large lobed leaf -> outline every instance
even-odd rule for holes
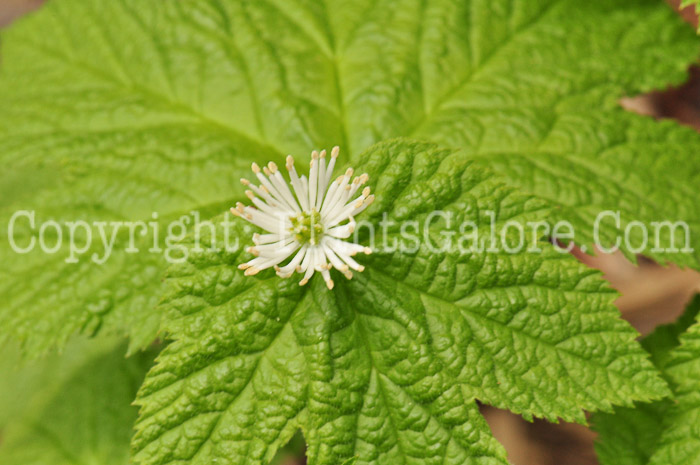
[[[700,462],[700,435],[696,429],[700,421],[700,403],[698,397],[700,390],[700,323],[696,322],[700,307],[700,297],[695,297],[678,322],[658,328],[643,340],[643,347],[649,351],[656,366],[669,380],[673,388],[675,398],[647,404],[638,403],[634,408],[616,408],[614,414],[595,414],[593,421],[596,429],[600,434],[596,444],[596,449],[602,465],[686,465]]]
[[[128,446],[136,411],[131,402],[146,372],[152,363],[154,351],[140,353],[128,359],[124,357],[126,349],[125,341],[113,338],[90,340],[78,338],[70,343],[62,355],[52,354],[45,359],[22,362],[17,348],[10,346],[2,346],[0,361],[2,376],[0,380],[0,463],[16,465],[77,465],[82,464],[125,465],[129,463]]]
[[[452,248],[445,252],[431,251],[424,240],[414,252],[396,252],[378,243],[373,254],[362,261],[368,268],[349,281],[335,275],[336,288],[330,292],[318,278],[305,287],[279,278],[270,270],[250,279],[235,268],[251,257],[243,251],[253,231],[241,221],[219,218],[216,234],[202,238],[204,251],[192,252],[187,262],[170,268],[163,306],[166,333],[173,339],[145,380],[137,400],[141,410],[133,445],[135,462],[142,464],[265,464],[299,427],[306,435],[310,465],[336,465],[352,459],[359,464],[506,464],[505,453],[491,435],[475,404],[478,400],[525,415],[585,422],[583,410],[608,410],[613,405],[663,397],[668,391],[637,343],[635,331],[621,319],[612,302],[616,295],[595,272],[543,241],[540,253],[482,253]],[[495,232],[499,238],[507,221],[538,221],[551,215],[551,208],[536,198],[523,196],[498,181],[491,172],[455,151],[420,142],[397,140],[377,144],[358,157],[356,168],[369,173],[377,199],[362,217],[379,228],[384,212],[395,224],[387,228],[388,241],[398,238],[400,220],[414,219],[422,223],[434,209],[453,213],[452,223],[437,222],[420,231],[437,243],[466,220],[475,222],[484,238]],[[241,241],[228,249],[210,250],[212,244],[220,246],[225,233]],[[497,212],[495,230],[491,230],[489,210]]]
[[[362,0],[354,2],[339,0],[183,0],[59,0],[51,3],[2,34],[3,57],[0,75],[0,158],[5,168],[0,176],[0,217],[4,226],[16,209],[36,210],[38,220],[149,220],[155,210],[164,222],[194,209],[221,212],[243,193],[235,182],[251,161],[279,160],[287,152],[298,154],[337,144],[354,159],[371,144],[391,137],[410,136],[461,148],[461,157],[484,160],[512,186],[549,203],[552,219],[567,219],[577,227],[577,243],[591,246],[591,223],[601,209],[621,210],[622,228],[633,219],[644,221],[683,220],[700,227],[700,215],[694,196],[698,180],[699,136],[687,128],[626,113],[616,104],[619,97],[681,81],[698,52],[698,40],[662,0]],[[109,262],[97,266],[86,256],[77,264],[64,263],[67,253],[18,255],[8,248],[7,227],[0,230],[0,291],[4,297],[0,310],[1,333],[21,339],[31,354],[62,344],[75,332],[124,332],[132,336],[132,348],[145,347],[155,337],[160,316],[154,308],[165,263],[159,255],[127,252],[123,237]],[[644,249],[654,259],[698,267],[699,239],[693,235],[694,253],[679,254]],[[612,242],[619,228],[607,221],[601,232],[605,242]],[[23,228],[17,240],[23,244],[37,233]],[[671,232],[661,231],[662,247],[670,244]]]
[[[700,322],[696,322],[680,339],[680,345],[673,351],[666,367],[666,371],[674,389],[675,403],[667,412],[664,422],[665,430],[658,443],[657,448],[650,461],[650,465],[668,465],[697,463],[700,459],[700,435],[698,428],[700,421]]]

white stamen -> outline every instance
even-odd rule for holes
[[[333,267],[349,279],[353,278],[351,270],[361,271],[365,268],[351,257],[362,252],[367,254],[372,251],[367,247],[344,241],[352,235],[356,227],[354,216],[369,206],[374,199],[368,188],[364,188],[359,196],[355,196],[368,179],[366,174],[351,179],[354,171],[350,169],[331,183],[340,148],[334,146],[328,158],[326,151],[313,151],[308,178],[297,174],[292,156],[287,156],[285,165],[289,175],[289,184],[283,177],[276,164],[271,162],[262,168],[254,163],[251,168],[261,184],[256,186],[246,179],[240,179],[247,189],[246,193],[255,207],[238,204],[230,212],[263,229],[267,233],[253,235],[254,246],[246,250],[256,257],[238,266],[248,277],[273,266],[280,278],[290,278],[294,272],[304,273],[300,285],[307,284],[315,272],[320,272],[329,290],[335,286],[330,271]],[[285,266],[278,265],[291,257]]]

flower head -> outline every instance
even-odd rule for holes
[[[246,179],[240,181],[249,188],[246,192],[254,206],[245,206],[239,202],[230,212],[267,231],[265,234],[254,234],[253,239],[255,246],[246,249],[257,257],[239,266],[249,276],[271,267],[275,268],[278,276],[288,279],[295,271],[304,275],[299,284],[304,286],[316,271],[321,273],[329,290],[335,286],[329,272],[334,267],[351,280],[353,270],[361,272],[365,268],[351,258],[359,252],[372,253],[369,248],[345,240],[354,232],[356,224],[354,217],[372,203],[374,199],[369,187],[362,188],[369,178],[367,174],[352,178],[353,171],[350,167],[344,174],[331,182],[339,148],[334,146],[327,164],[326,151],[312,153],[309,176],[298,176],[291,156],[287,156],[286,165],[290,179],[291,189],[275,164],[271,162],[261,169],[255,162],[251,168],[260,182],[258,187]],[[278,265],[293,256],[291,260],[283,266]]]

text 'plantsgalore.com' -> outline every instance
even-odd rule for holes
[[[217,224],[209,220],[202,220],[200,212],[194,211],[170,221],[164,221],[157,212],[153,212],[149,221],[90,221],[81,220],[61,221],[40,218],[34,210],[20,210],[13,214],[7,225],[7,241],[16,254],[41,253],[49,254],[66,253],[65,263],[74,263],[89,260],[97,264],[105,264],[116,249],[129,254],[144,253],[162,254],[168,263],[184,262],[192,252],[227,250],[239,250],[249,239],[231,233],[233,224],[240,220],[227,213]],[[433,211],[419,220],[395,221],[385,213],[378,222],[358,221],[354,234],[354,241],[368,246],[376,253],[416,253],[420,248],[436,254],[525,253],[541,253],[548,244],[563,253],[569,252],[577,243],[577,231],[569,221],[499,221],[496,212],[486,210],[480,213],[479,221],[461,219],[452,211]],[[621,250],[634,254],[646,251],[672,253],[692,253],[691,240],[692,230],[685,221],[658,220],[648,223],[622,218],[619,211],[606,210],[599,213],[584,237],[592,238],[596,249],[604,253],[611,253]],[[615,238],[601,236],[602,228],[614,226],[619,233]],[[191,233],[195,247],[189,247],[180,243]]]

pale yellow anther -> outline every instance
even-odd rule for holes
[[[314,271],[321,272],[328,290],[336,286],[328,273],[335,267],[349,280],[354,276],[351,270],[362,271],[364,267],[347,258],[362,252],[369,254],[372,250],[368,247],[347,246],[336,243],[337,238],[322,247],[324,237],[328,232],[322,221],[337,217],[332,227],[337,228],[338,236],[347,237],[355,232],[357,226],[354,219],[350,214],[363,209],[375,199],[368,187],[361,189],[369,177],[366,173],[353,177],[354,170],[350,168],[335,179],[336,184],[330,188],[335,192],[322,216],[317,204],[324,205],[324,194],[328,195],[330,191],[326,180],[334,171],[335,160],[339,155],[339,147],[335,146],[330,150],[312,151],[310,163],[311,172],[305,176],[298,177],[293,156],[285,156],[285,163],[292,186],[292,196],[297,195],[299,205],[291,205],[287,190],[280,186],[279,168],[273,161],[261,166],[256,163],[251,164],[252,170],[262,182],[257,185],[244,178],[240,180],[252,205],[246,206],[238,202],[235,208],[231,208],[231,212],[272,233],[263,235],[255,232],[252,236],[253,245],[244,250],[258,257],[238,266],[248,276],[256,275],[264,269],[273,268],[279,277],[288,278],[296,272],[306,276],[298,283],[303,286],[308,284]],[[270,214],[287,222],[286,230],[276,233],[271,229]],[[294,245],[303,244],[304,250],[296,248],[294,258],[290,254],[292,248],[282,244],[291,245],[291,241],[297,241]],[[326,246],[336,250],[341,257],[339,262],[330,250],[325,250]],[[320,167],[317,162],[329,156],[333,159],[331,163],[323,162]],[[353,201],[350,194],[361,190],[361,194]],[[312,192],[316,194],[316,201],[306,199]],[[303,190],[303,196],[298,197],[302,192],[296,192],[297,187]],[[328,258],[333,257],[336,267]],[[268,177],[271,184],[261,174]],[[341,263],[346,260],[352,264]]]

